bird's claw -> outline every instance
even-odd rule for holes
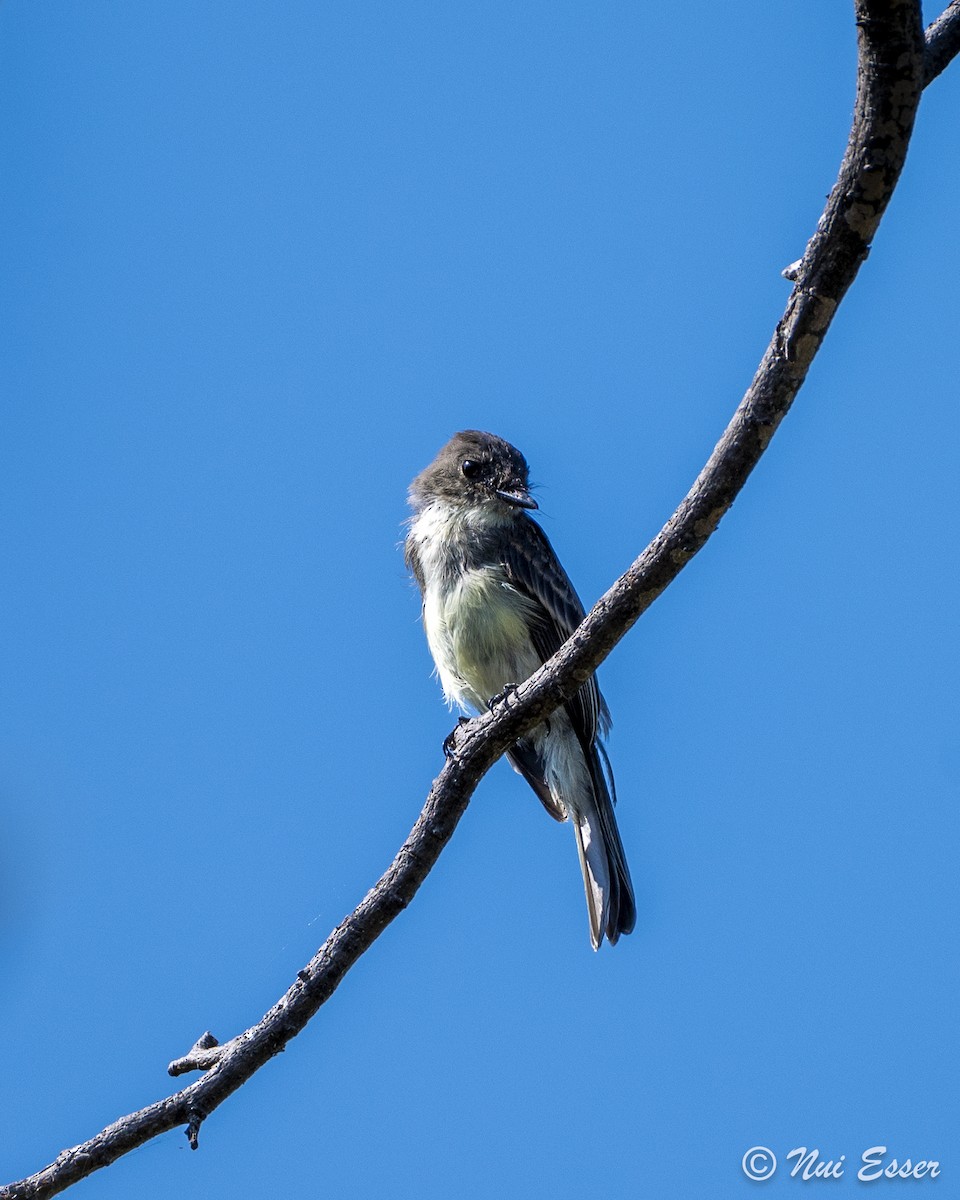
[[[469,718],[465,716],[460,716],[455,727],[446,737],[443,742],[443,751],[446,758],[450,759],[455,755],[457,748],[457,739],[460,731],[463,726],[469,723]]]
[[[510,696],[517,691],[518,685],[513,683],[504,686],[502,690],[488,700],[487,704],[488,710],[493,711],[501,702],[505,703],[508,702]]]

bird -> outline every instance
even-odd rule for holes
[[[496,698],[524,681],[560,648],[584,618],[584,608],[543,529],[529,514],[539,506],[530,493],[528,464],[519,450],[499,436],[474,429],[457,432],[410,484],[409,501],[413,510],[404,544],[405,560],[421,592],[423,628],[447,704],[466,713],[483,712]],[[530,786],[552,818],[573,824],[585,891],[591,944],[596,951],[606,937],[611,945],[634,929],[636,917],[635,897],[614,810],[615,785],[602,738],[610,729],[610,714],[593,674],[572,698],[512,746],[505,757]]]

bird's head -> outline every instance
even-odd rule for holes
[[[512,445],[496,435],[474,430],[456,433],[441,450],[431,464],[416,477],[410,487],[410,503],[418,510],[437,500],[456,507],[470,508],[497,506],[504,515],[511,510],[535,509],[539,506],[529,493],[528,466],[522,454]]]

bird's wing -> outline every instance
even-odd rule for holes
[[[583,606],[570,580],[559,561],[546,535],[537,523],[524,516],[515,521],[502,559],[509,583],[538,604],[539,618],[531,628],[532,640],[543,662],[554,654],[578,626],[585,615]],[[606,732],[610,719],[595,678],[591,676],[566,706],[581,743],[586,747],[592,746],[599,732]]]
[[[425,590],[425,580],[422,566],[413,536],[408,536],[404,544],[404,558],[406,566],[413,574],[422,596]]]
[[[546,781],[546,768],[542,755],[530,740],[522,739],[506,752],[506,757],[511,765],[529,784],[551,817],[561,822],[567,819],[568,813],[565,805],[553,796]]]

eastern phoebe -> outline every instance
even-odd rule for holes
[[[457,433],[411,484],[409,498],[415,512],[405,544],[405,558],[422,592],[424,629],[447,702],[464,710],[484,711],[492,698],[525,680],[563,644],[584,618],[584,608],[542,529],[527,514],[538,507],[528,490],[528,465],[519,450],[495,435],[471,430]],[[609,729],[610,717],[594,676],[574,696],[506,753],[511,765],[525,778],[552,817],[560,821],[572,819],[584,882],[592,946],[598,950],[605,934],[612,944],[635,927],[635,902],[608,781],[609,762],[598,736]]]

